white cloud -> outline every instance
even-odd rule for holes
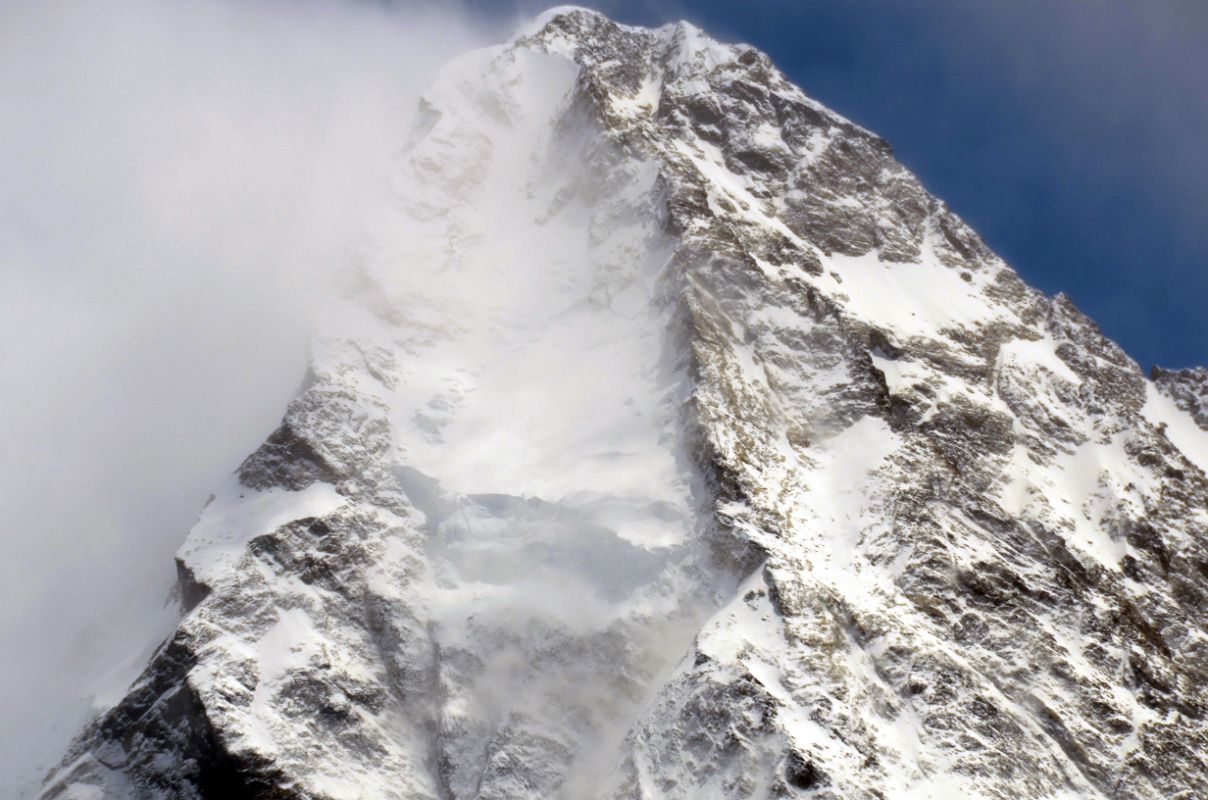
[[[93,692],[118,690],[171,622],[170,612],[154,618],[171,584],[172,554],[212,488],[275,424],[304,371],[310,316],[358,232],[363,211],[385,188],[386,164],[404,140],[418,94],[444,60],[482,39],[456,11],[409,5],[304,2],[24,0],[0,5],[0,504],[4,512],[0,546],[0,694],[6,701],[0,732],[0,793],[37,777],[78,726]]]

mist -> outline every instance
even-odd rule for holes
[[[0,692],[6,704],[0,728],[0,795],[29,793],[95,707],[116,699],[175,621],[173,554],[213,488],[274,426],[304,375],[312,316],[357,240],[367,211],[385,198],[388,163],[403,143],[420,93],[446,59],[493,37],[456,9],[352,2],[31,2],[0,5],[0,467],[4,557],[0,561]]]

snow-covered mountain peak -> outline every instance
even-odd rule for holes
[[[465,55],[443,70],[389,178],[393,193],[322,321],[308,381],[277,429],[217,493],[178,554],[186,616],[125,699],[80,735],[44,796],[371,798],[1163,798],[1204,794],[1208,676],[1208,434],[1195,419],[1204,394],[1198,373],[1146,376],[1067,299],[1034,291],[896,160],[885,141],[810,100],[753,47],[719,44],[685,23],[652,30],[617,25],[596,12],[563,7],[546,13],[508,44]]]

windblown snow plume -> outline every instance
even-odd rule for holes
[[[889,144],[807,98],[752,47],[720,44],[686,23],[650,30],[620,26],[591,11],[566,8],[545,13],[507,44],[463,55],[442,70],[389,177],[392,193],[324,311],[306,383],[275,430],[214,494],[176,558],[183,618],[123,699],[84,730],[45,783],[43,798],[534,798],[1188,798],[1208,795],[1208,436],[1203,372],[1159,373],[1154,383],[1066,299],[1033,291],[893,158]]]
[[[29,798],[83,723],[118,699],[180,617],[175,604],[163,609],[175,577],[172,557],[209,492],[274,426],[305,375],[313,318],[371,209],[387,194],[386,173],[416,115],[417,98],[447,59],[485,41],[460,22],[453,9],[422,8],[413,0],[389,4],[271,0],[8,0],[0,4],[0,363],[0,507],[3,511],[0,575],[0,798]]]

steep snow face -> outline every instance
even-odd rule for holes
[[[1207,483],[1199,374],[1159,374],[1155,385],[1066,300],[1034,292],[897,162],[885,142],[809,100],[753,48],[719,44],[685,23],[653,31],[619,26],[592,11],[553,9],[505,46],[469,54],[445,68],[391,177],[395,192],[323,319],[308,384],[270,437],[208,505],[178,556],[186,617],[123,701],[83,732],[45,788],[45,797],[550,798],[1163,798],[1208,795]]]
[[[586,793],[612,770],[633,719],[685,653],[702,622],[733,588],[736,579],[703,542],[716,528],[706,487],[684,444],[682,408],[690,389],[689,363],[668,335],[676,310],[666,269],[673,251],[654,192],[658,164],[622,153],[578,103],[579,68],[570,58],[514,45],[472,53],[449,65],[424,99],[423,121],[391,174],[395,202],[372,221],[369,239],[349,270],[346,292],[323,314],[308,387],[278,430],[211,501],[179,554],[185,600],[198,603],[136,691],[111,717],[156,717],[155,730],[112,771],[108,745],[83,752],[51,780],[52,793],[89,784],[185,797],[234,790],[232,767],[250,788],[283,785],[302,797],[500,797]],[[205,749],[200,758],[166,762],[168,750]],[[185,708],[166,710],[165,687]]]
[[[1164,370],[1155,366],[1152,372],[1153,382],[1147,388],[1146,416],[1152,423],[1161,427],[1168,438],[1191,460],[1203,470],[1208,471],[1208,369]]]
[[[394,178],[401,212],[384,218],[360,278],[390,311],[377,325],[383,348],[392,353],[404,342],[407,355],[387,400],[402,460],[462,491],[530,494],[556,500],[582,490],[682,500],[687,491],[671,450],[658,440],[675,415],[674,377],[662,362],[665,319],[653,302],[660,272],[668,257],[649,197],[657,172],[652,164],[637,162],[594,173],[581,133],[556,129],[572,100],[577,70],[573,62],[525,49],[475,54],[454,65],[428,97],[434,125],[401,163]],[[342,317],[330,323],[337,336],[348,336]],[[374,323],[368,323],[357,341],[373,340]],[[485,78],[491,92],[479,98]],[[353,299],[351,315],[364,306]]]
[[[701,580],[697,541],[708,522],[692,492],[693,475],[678,434],[687,376],[665,339],[672,308],[661,298],[669,250],[651,195],[658,169],[644,159],[623,160],[573,108],[578,68],[572,61],[533,49],[512,47],[472,54],[451,66],[427,97],[430,123],[393,175],[398,205],[379,220],[347,303],[331,310],[317,363],[362,365],[363,355],[341,356],[348,345],[390,361],[356,391],[379,402],[392,435],[394,472],[408,501],[424,514],[430,586],[421,595],[430,642],[437,656],[433,709],[439,734],[432,746],[439,791],[455,796],[515,796],[522,786],[545,792],[590,782],[616,749],[635,710],[688,645],[718,583]]]

